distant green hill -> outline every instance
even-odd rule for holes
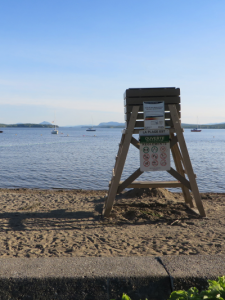
[[[21,124],[0,124],[0,128],[12,127],[23,128],[52,128],[56,127],[53,125],[41,124],[23,123],[19,123]],[[56,125],[57,128],[58,126]]]
[[[52,123],[45,121],[42,122],[38,124],[45,125],[52,125]]]

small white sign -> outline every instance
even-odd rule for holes
[[[161,171],[170,170],[170,147],[169,130],[156,130],[152,131],[148,130],[143,130],[139,132],[140,146],[140,169],[142,172],[151,171]]]
[[[165,112],[164,101],[149,101],[147,102],[143,102],[144,118],[144,128],[147,129],[164,129],[165,127]]]
[[[144,130],[140,130],[139,133],[139,137],[142,136],[154,136],[154,135],[156,136],[165,135],[169,136],[169,129],[157,129],[153,130],[145,129]]]

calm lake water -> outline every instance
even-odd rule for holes
[[[121,136],[121,129],[98,129],[94,132],[86,132],[86,128],[59,128],[59,135],[51,135],[51,129],[39,129],[3,128],[4,132],[0,134],[0,188],[31,188],[50,189],[54,188],[75,189],[107,189],[111,176],[115,161]],[[186,129],[184,135],[191,159],[194,171],[197,176],[197,182],[201,192],[225,192],[225,173],[224,175],[225,165],[224,151],[225,143],[225,130],[204,130],[200,133],[193,133]],[[131,145],[122,177],[124,180],[139,167],[139,153],[137,149]],[[175,180],[165,171],[163,172],[147,172],[140,176],[138,180]]]

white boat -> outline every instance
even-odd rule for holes
[[[198,117],[197,120],[197,127],[192,129],[191,132],[200,132],[203,131],[199,128],[198,127]]]
[[[95,131],[97,130],[93,128],[93,118],[92,120],[92,126],[86,129],[86,131]]]
[[[58,134],[58,129],[57,131],[55,126],[55,130],[54,128],[51,132],[51,134]]]
[[[203,130],[196,128],[195,128],[190,131],[192,132],[201,132]]]
[[[56,124],[55,127],[51,132],[51,134],[58,134],[58,130],[56,128]],[[54,116],[54,121],[51,123],[55,123],[55,113]]]
[[[95,131],[97,130],[92,128],[94,127],[88,127],[90,128],[86,129],[86,131]]]

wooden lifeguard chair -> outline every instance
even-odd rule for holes
[[[110,180],[108,194],[106,198],[103,210],[103,216],[107,217],[110,215],[116,195],[121,192],[126,188],[167,188],[180,187],[182,190],[185,202],[190,208],[194,208],[192,197],[189,191],[192,191],[192,194],[199,213],[202,217],[206,216],[199,192],[189,155],[181,126],[180,88],[130,88],[125,91],[124,96],[124,100],[126,127],[123,131],[115,164],[111,181]],[[170,146],[176,170],[171,167],[167,172],[173,176],[177,181],[160,181],[156,182],[148,181],[134,181],[143,173],[139,168],[124,181],[120,181],[130,144],[139,149],[140,145],[139,141],[134,138],[132,134],[137,134],[142,129],[144,129],[144,121],[143,102],[147,101],[164,101],[165,105],[165,128],[169,129],[170,137]]]

